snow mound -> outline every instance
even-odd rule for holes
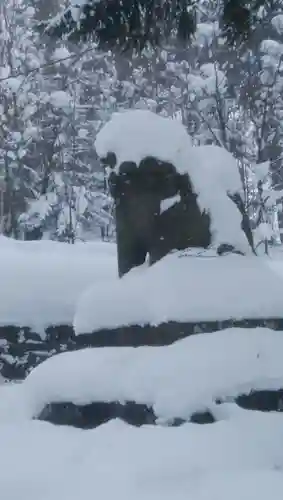
[[[32,327],[38,334],[48,326],[66,324],[71,326],[77,301],[81,293],[92,284],[102,280],[105,284],[107,280],[116,276],[116,246],[109,243],[96,242],[71,245],[49,241],[26,242],[0,237],[0,271],[1,279],[5,286],[2,290],[0,305],[0,326],[12,325]]]
[[[198,196],[197,201],[201,210],[209,213],[211,217],[211,222],[212,240],[214,244],[229,243],[246,254],[251,252],[246,236],[241,227],[242,220],[242,216],[235,204],[226,194],[242,193],[242,185],[236,159],[225,149],[212,145],[193,147],[192,163],[189,168],[189,175],[192,180],[195,191]]]
[[[117,160],[117,169],[125,161],[131,161],[139,165],[142,159],[148,156],[151,156],[160,160],[170,162],[184,173],[188,172],[186,166],[188,158],[184,158],[184,152],[189,153],[191,146],[191,142],[186,130],[180,122],[176,120],[160,116],[148,110],[129,110],[127,111],[113,113],[109,122],[105,124],[98,134],[95,141],[95,148],[100,158],[106,157],[109,152],[115,153]]]
[[[82,405],[94,402],[121,402],[132,401],[153,407],[155,415],[159,418],[166,421],[177,417],[187,419],[196,411],[213,408],[216,398],[229,398],[248,393],[253,389],[278,389],[283,387],[283,367],[282,360],[283,338],[282,333],[266,329],[233,329],[193,336],[178,342],[168,347],[112,348],[85,349],[75,352],[62,353],[48,359],[33,370],[22,384],[16,387],[20,398],[12,401],[0,391],[0,421],[7,421],[7,405],[11,417],[21,415],[23,420],[38,415],[48,403],[69,402]]]
[[[91,287],[83,293],[78,302],[73,325],[77,334],[89,333],[104,328],[116,328],[125,325],[158,325],[169,321],[184,322],[217,321],[235,319],[282,318],[282,299],[283,281],[268,266],[265,259],[253,256],[245,257],[234,255],[216,257],[200,250],[199,256],[182,254],[177,252],[169,255],[149,268],[136,268],[119,280],[117,279]]]
[[[23,498],[31,500],[54,500],[88,498],[93,494],[104,500],[121,499],[151,500],[250,500],[256,496],[257,500],[266,500],[272,491],[272,500],[281,500],[283,485],[283,453],[282,442],[283,438],[282,415],[252,415],[244,413],[233,419],[210,426],[185,425],[177,428],[147,427],[137,429],[116,421],[106,424],[93,431],[76,430],[69,427],[58,427],[40,422],[29,422],[17,425],[9,424],[0,426],[1,453],[0,458],[0,477],[2,498],[6,500],[18,500],[20,491]]]
[[[227,195],[242,191],[242,185],[236,159],[227,150],[213,145],[197,147],[193,147],[191,139],[183,125],[177,120],[160,116],[148,110],[131,110],[113,114],[110,120],[101,130],[98,134],[95,143],[96,150],[100,158],[106,157],[108,153],[115,153],[117,159],[116,172],[124,161],[130,161],[138,165],[145,157],[152,157],[173,164],[180,174],[189,174],[195,192],[198,196],[198,203],[201,210],[209,213],[212,220],[212,235],[214,244],[229,243],[245,253],[249,253],[250,249],[247,239],[241,228],[242,217],[237,208]]]
[[[100,158],[105,158],[109,152],[115,153],[117,160],[116,170],[119,171],[119,166],[126,161],[130,161],[138,165],[145,157],[153,157],[166,162],[172,163],[180,174],[189,174],[197,193],[201,191],[206,180],[203,175],[213,176],[217,185],[227,192],[233,193],[242,189],[241,181],[236,160],[226,149],[213,145],[193,147],[191,139],[185,127],[176,119],[161,116],[148,110],[130,110],[126,111],[113,113],[111,118],[98,133],[95,143],[96,150]]]

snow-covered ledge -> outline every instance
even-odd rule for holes
[[[79,335],[107,329],[113,329],[134,325],[149,325],[156,326],[170,322],[185,323],[199,323],[230,320],[277,318],[283,317],[282,299],[283,281],[269,266],[267,260],[263,257],[230,255],[219,257],[211,251],[198,250],[200,252],[177,252],[169,255],[148,269],[144,266],[134,269],[120,280],[116,279],[112,282],[90,287],[82,296],[78,303],[74,320],[75,332]]]
[[[192,256],[185,252],[171,255],[150,268],[144,267],[136,269],[119,281],[117,274],[116,251],[115,245],[97,242],[85,244],[69,245],[47,241],[35,242],[18,242],[0,237],[0,273],[5,287],[0,304],[0,373],[9,379],[22,379],[30,370],[49,356],[59,352],[90,346],[96,347],[158,345],[169,345],[181,338],[204,332],[209,332],[233,326],[248,327],[263,326],[283,330],[283,313],[281,304],[283,280],[275,274],[283,268],[281,255],[274,259],[233,256],[216,258],[214,254],[201,251]],[[77,335],[75,335],[72,325],[74,319]]]
[[[30,419],[38,416],[49,403],[69,402],[79,405],[85,405],[96,402],[133,402],[153,408],[156,417],[162,421],[168,421],[177,417],[187,420],[194,412],[206,409],[218,410],[214,407],[217,401],[230,401],[240,395],[247,395],[253,390],[275,390],[282,389],[283,366],[282,360],[283,337],[281,332],[276,332],[266,329],[230,329],[188,338],[167,347],[133,349],[125,347],[120,349],[84,349],[79,352],[67,352],[54,357],[37,367],[15,391],[17,395],[16,399],[5,400],[5,392],[0,403],[0,420],[7,416],[16,419],[20,416]],[[13,411],[14,404],[20,413]]]

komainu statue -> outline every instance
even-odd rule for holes
[[[182,250],[190,247],[207,248],[212,244],[211,217],[210,213],[201,209],[198,203],[198,196],[195,194],[189,174],[180,174],[173,165],[152,157],[146,157],[138,165],[130,161],[123,161],[117,170],[117,162],[115,153],[111,152],[101,161],[110,169],[109,182],[111,193],[115,201],[118,262],[119,276],[122,276],[133,268],[143,264],[148,254],[150,265],[159,260],[173,250]],[[230,195],[231,203],[235,204],[241,215],[242,221],[241,227],[253,252],[253,240],[248,217],[240,194],[234,193]],[[243,253],[228,241],[224,241],[216,248],[219,255],[229,252]]]

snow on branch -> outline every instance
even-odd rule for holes
[[[198,0],[161,0],[157,1],[137,0],[72,0],[71,5],[61,14],[45,23],[47,33],[51,36],[62,38],[67,37],[73,40],[84,39],[90,36],[95,37],[100,44],[122,48],[124,50],[131,48],[141,50],[148,44],[156,46],[163,40],[173,36],[182,41],[190,41],[197,31],[197,17],[202,11],[202,2]],[[251,33],[251,11],[256,15],[265,0],[254,0],[247,5],[240,5],[233,0],[225,0],[220,18],[221,29],[226,39],[233,42],[237,39],[247,39]]]
[[[53,58],[52,60],[42,64],[38,65],[34,68],[28,69],[24,71],[16,71],[14,75],[9,74],[8,69],[0,67],[0,84],[10,81],[12,82],[11,85],[15,84],[14,85],[18,86],[22,83],[17,81],[17,77],[26,77],[35,73],[39,72],[43,69],[45,69],[67,61],[71,61],[72,59],[76,59],[81,57],[87,53],[95,50],[96,48],[94,45],[85,49],[78,54],[76,53],[69,53],[64,56],[61,52],[59,58]]]

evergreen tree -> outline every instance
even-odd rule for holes
[[[74,0],[73,5],[64,12],[56,22],[47,23],[47,30],[51,35],[61,37],[67,34],[71,39],[85,38],[92,34],[102,46],[121,47],[125,50],[132,48],[142,49],[149,43],[155,45],[160,44],[163,39],[167,39],[176,31],[179,40],[186,42],[192,38],[196,30],[197,13],[202,0],[100,0],[86,0],[77,4]],[[248,39],[252,34],[254,23],[261,8],[266,0],[225,0],[221,2],[215,0],[214,4],[217,9],[220,2],[221,12],[221,26],[224,34],[230,42],[241,39]]]

